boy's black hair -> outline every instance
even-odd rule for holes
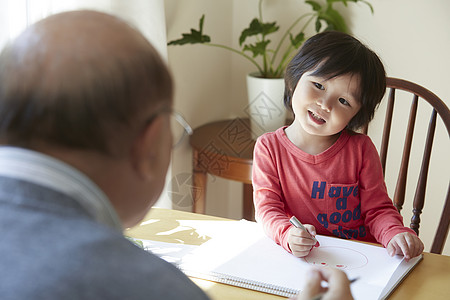
[[[378,56],[371,50],[355,38],[345,33],[333,31],[326,31],[313,36],[307,40],[290,62],[287,67],[285,73],[285,84],[284,103],[287,108],[292,111],[292,96],[299,80],[304,73],[315,69],[313,76],[327,77],[327,79],[346,74],[356,74],[360,76],[359,100],[361,105],[361,108],[348,124],[349,129],[356,130],[369,122],[373,117],[376,109],[383,97],[386,89],[386,74],[382,63]]]

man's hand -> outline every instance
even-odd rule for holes
[[[314,268],[309,271],[309,276],[301,293],[298,294],[297,297],[291,300],[309,300],[313,299],[319,295],[322,295],[322,300],[353,300],[350,289],[350,283],[346,275],[343,271],[333,268]],[[322,280],[328,282],[328,288],[323,288],[321,284]]]

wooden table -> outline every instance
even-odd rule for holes
[[[125,234],[138,238],[167,242],[199,245],[214,237],[214,234],[206,235],[202,233],[201,227],[209,227],[215,222],[237,222],[227,219],[205,215],[172,210],[153,208],[141,225],[128,230]],[[423,259],[394,292],[389,299],[396,300],[433,299],[449,299],[450,295],[450,256],[446,256],[428,253],[424,253]],[[239,300],[244,299],[249,300],[256,299],[260,300],[269,299],[286,299],[281,297],[232,286],[207,281],[194,278],[194,282],[198,285],[214,300]]]
[[[252,139],[249,119],[243,119],[238,118],[230,120],[226,120],[209,123],[195,129],[190,139],[190,143],[193,149],[193,195],[194,199],[193,212],[205,214],[206,197],[207,173],[224,178],[241,182],[243,183],[243,218],[250,220],[254,220],[254,214],[251,178],[253,155],[253,149],[256,141]]]

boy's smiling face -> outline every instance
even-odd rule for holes
[[[346,74],[328,79],[324,77],[316,76],[312,75],[314,70],[303,74],[298,83],[292,97],[292,106],[296,121],[299,122],[303,130],[309,134],[321,136],[334,136],[343,130],[348,124],[353,117],[357,114],[361,107],[358,97],[359,93],[359,75]]]

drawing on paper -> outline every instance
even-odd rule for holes
[[[368,264],[368,259],[366,255],[358,251],[349,248],[330,246],[321,246],[312,250],[308,256],[304,257],[304,259],[307,263],[318,266],[326,266],[333,267],[341,269],[349,270],[363,267]]]

